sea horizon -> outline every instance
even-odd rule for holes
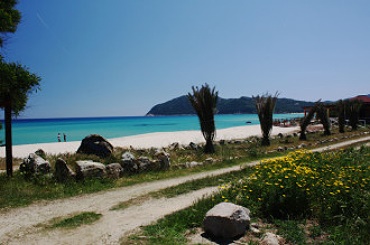
[[[200,130],[199,121],[197,115],[146,115],[144,116],[115,116],[93,117],[72,117],[50,118],[17,118],[12,120],[12,137],[13,145],[44,143],[58,142],[58,138],[63,142],[65,134],[66,141],[80,141],[85,137],[91,134],[98,134],[108,139],[149,133],[162,132],[172,132],[194,130]],[[216,130],[233,127],[259,124],[258,114],[216,114],[215,117]],[[304,113],[288,113],[286,114],[274,114],[274,119],[278,119],[282,120],[302,117]],[[4,120],[0,120],[3,125],[3,127],[0,131],[0,141],[4,142]]]

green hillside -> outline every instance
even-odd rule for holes
[[[218,114],[255,114],[256,112],[254,101],[251,97],[242,97],[238,98],[233,98],[229,99],[219,98],[217,106]],[[161,104],[155,105],[146,115],[176,115],[191,114],[195,114],[195,111],[193,109],[186,96],[184,95]],[[303,112],[302,106],[310,106],[314,104],[314,102],[309,102],[296,100],[292,99],[282,98],[278,98],[275,113],[299,113]]]

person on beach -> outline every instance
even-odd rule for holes
[[[66,142],[66,135],[67,134],[63,133],[64,142]]]
[[[58,142],[61,142],[61,136],[59,132],[57,136]]]

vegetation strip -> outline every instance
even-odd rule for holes
[[[0,174],[0,191],[1,195],[0,200],[0,210],[4,208],[11,208],[28,205],[37,200],[50,200],[69,197],[111,189],[117,187],[125,187],[141,183],[190,175],[194,173],[205,172],[216,169],[220,169],[241,164],[241,163],[263,158],[274,156],[284,155],[284,153],[267,153],[269,149],[281,144],[278,138],[273,140],[271,147],[267,148],[266,151],[261,151],[261,148],[252,143],[232,144],[219,147],[214,157],[223,159],[212,164],[199,167],[189,168],[180,168],[176,163],[190,158],[191,159],[204,159],[208,156],[198,151],[184,151],[183,153],[175,151],[171,157],[175,163],[172,168],[168,171],[156,171],[126,176],[118,180],[104,179],[89,179],[82,182],[77,182],[71,181],[64,183],[56,183],[54,179],[49,176],[36,176],[26,180],[17,170],[12,178],[7,178],[5,174]],[[68,157],[68,162],[72,162],[86,156],[78,156],[78,154],[74,154]],[[289,144],[295,144],[296,138],[289,138]],[[310,138],[315,138],[322,139],[322,136],[313,134]],[[48,156],[51,158],[56,159],[61,156]],[[232,155],[239,159],[230,159]],[[325,144],[332,144],[327,139]],[[345,134],[347,138],[352,134]],[[117,155],[121,154],[118,151]]]
[[[55,218],[51,220],[50,224],[46,225],[46,228],[75,228],[80,226],[89,224],[93,223],[98,220],[102,217],[102,214],[100,214],[93,212],[83,212],[66,218],[64,217]]]
[[[265,164],[257,166],[252,174],[245,174],[241,180],[237,178],[222,186],[220,194],[200,201],[190,207],[165,217],[153,225],[144,227],[141,233],[123,239],[122,244],[129,242],[133,244],[165,244],[172,241],[172,244],[187,244],[186,235],[196,231],[197,227],[201,227],[203,218],[206,212],[216,204],[222,201],[230,201],[250,208],[254,217],[260,217],[278,230],[278,234],[283,235],[286,240],[292,244],[305,244],[309,243],[322,244],[365,244],[370,238],[370,234],[366,231],[370,230],[370,210],[368,204],[370,193],[370,148],[364,146],[357,150],[351,148],[332,152],[312,153],[301,151],[291,153],[285,157],[266,160]]]

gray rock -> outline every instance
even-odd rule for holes
[[[118,163],[112,163],[107,165],[106,165],[105,169],[107,177],[113,179],[117,179],[121,177],[122,177],[123,173],[123,167]]]
[[[49,162],[34,153],[30,153],[28,157],[29,158],[24,159],[20,166],[20,172],[22,172],[28,174],[32,174],[41,173],[45,174],[50,172],[51,168],[51,166]]]
[[[170,149],[168,150],[178,150],[180,148],[180,144],[177,142],[172,143],[171,146],[170,144],[168,148]]]
[[[212,164],[216,161],[212,158],[210,157],[206,159],[205,158],[204,164]]]
[[[135,160],[137,159],[135,157],[131,152],[127,151],[123,153],[122,156],[122,160],[132,160],[130,161]]]
[[[204,229],[206,233],[214,237],[227,238],[232,238],[243,235],[246,231],[250,224],[250,220],[249,213],[250,215],[250,210],[244,207],[230,203],[223,202],[218,204],[208,211],[203,222]]]
[[[191,168],[199,166],[203,166],[203,162],[199,162],[193,161],[191,162],[186,162],[185,165],[186,168]]]
[[[285,151],[285,148],[284,148],[280,146],[277,148],[278,153],[279,152],[281,152]]]
[[[140,157],[137,161],[137,162],[139,170],[139,172],[143,172],[151,170],[151,162],[148,157],[145,157],[144,156]]]
[[[63,159],[59,158],[58,158],[55,164],[55,169],[54,176],[58,182],[66,182],[67,180],[75,178],[75,176],[76,174],[71,170]]]
[[[266,233],[265,233],[260,242],[261,245],[281,245],[285,244],[285,239],[282,237],[272,233],[268,232]]]
[[[139,168],[137,164],[137,161],[134,155],[130,152],[124,152],[122,155],[121,165],[124,171],[124,172],[135,173],[139,171]]]
[[[101,163],[90,161],[92,160],[85,160],[83,161],[77,161],[76,164],[76,177],[78,180],[82,180],[88,178],[101,178],[105,177],[105,165]]]
[[[83,139],[80,146],[77,151],[77,153],[89,154],[93,154],[103,158],[107,157],[111,155],[113,151],[113,147],[106,139],[101,136],[96,134],[93,134],[88,136]]]
[[[34,153],[37,155],[45,159],[46,158],[46,154],[44,150],[40,149],[39,149]]]
[[[158,151],[155,153],[155,157],[159,160],[160,165],[160,169],[164,169],[163,170],[171,168],[170,167],[170,154],[164,151]]]
[[[258,235],[261,233],[259,229],[251,226],[250,229],[250,230],[253,234]]]
[[[190,141],[189,146],[192,150],[197,150],[198,149],[198,145],[193,142],[191,142]]]

